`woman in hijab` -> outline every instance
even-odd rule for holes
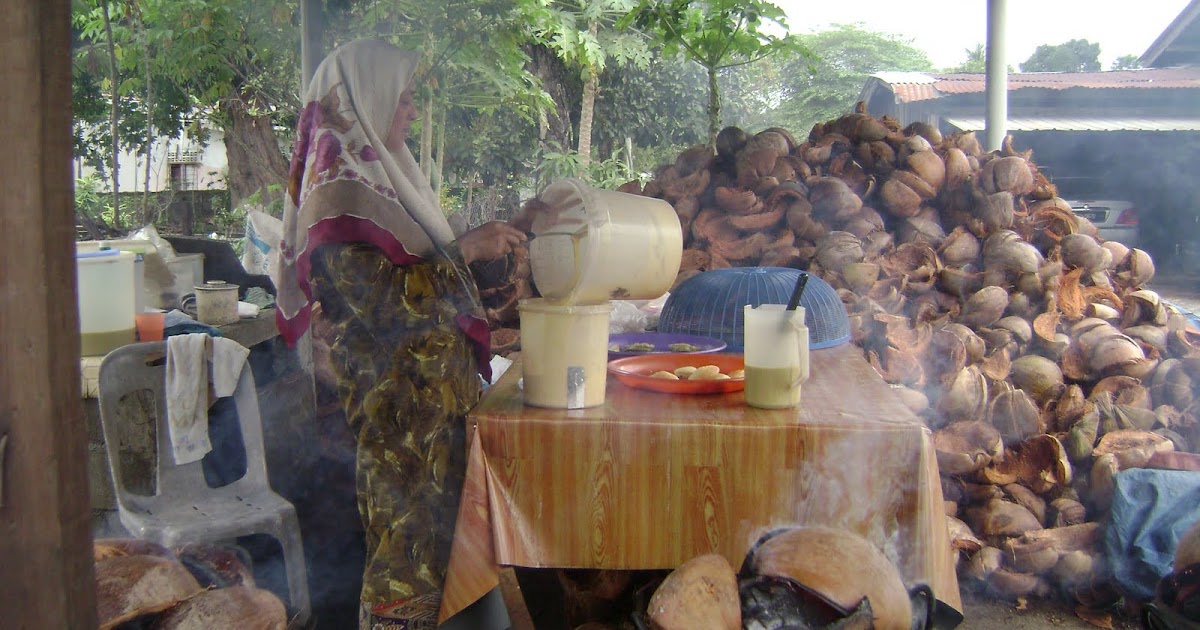
[[[490,222],[456,238],[404,140],[416,116],[413,79],[420,56],[378,40],[358,40],[338,48],[319,65],[307,91],[291,158],[280,260],[275,268],[280,335],[291,344],[307,330],[313,306],[318,303],[329,332],[330,359],[349,427],[356,439],[356,488],[368,544],[359,615],[361,628],[431,628],[435,626],[465,468],[465,416],[481,395],[480,375],[487,377],[490,356],[488,329],[467,263],[501,257],[523,240],[537,206],[529,203],[512,223]]]

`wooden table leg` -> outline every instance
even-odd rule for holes
[[[514,568],[510,566],[501,566],[499,573],[500,590],[509,616],[511,630],[536,630],[515,572]]]

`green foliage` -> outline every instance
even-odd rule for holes
[[[925,53],[898,36],[864,30],[861,25],[840,24],[829,30],[801,37],[803,43],[818,59],[811,68],[806,62],[793,61],[783,64],[776,73],[780,105],[760,122],[782,126],[799,135],[805,135],[814,123],[832,119],[851,111],[868,76],[881,71],[932,71],[932,65]]]
[[[622,26],[634,26],[649,33],[662,46],[666,54],[681,54],[698,63],[707,71],[709,83],[708,129],[710,146],[714,146],[716,136],[721,126],[721,110],[718,75],[722,69],[749,64],[774,55],[790,58],[811,58],[811,52],[795,36],[776,34],[787,33],[786,15],[778,6],[762,0],[640,0],[637,8],[621,21]]]
[[[242,207],[248,209],[255,209],[277,218],[282,218],[284,205],[284,190],[282,184],[270,184],[267,188],[267,198],[264,202],[262,189],[256,190],[242,200]]]
[[[107,226],[113,226],[114,214],[111,202],[112,196],[102,191],[103,181],[101,176],[97,174],[89,174],[75,180],[74,188],[75,214],[87,217],[97,223]]]
[[[1116,71],[1119,70],[1123,70],[1138,69],[1142,67],[1139,56],[1131,54],[1126,54],[1115,59],[1111,65],[1110,70]]]
[[[570,149],[565,149],[556,142],[551,141],[546,149],[541,152],[538,162],[532,170],[540,183],[539,188],[555,180],[578,176],[580,172],[582,163],[577,152]]]
[[[1021,72],[1093,72],[1102,70],[1099,59],[1100,49],[1099,43],[1092,43],[1085,39],[1074,39],[1064,43],[1055,45],[1044,44],[1037,47],[1028,59],[1020,65]]]
[[[965,60],[958,65],[946,69],[946,72],[957,73],[986,73],[986,49],[984,43],[978,43],[973,49],[963,49],[967,56]]]
[[[532,28],[531,38],[533,42],[545,45],[567,63],[577,65],[585,72],[601,73],[605,70],[607,60],[611,58],[621,64],[629,62],[643,68],[649,63],[650,53],[643,39],[633,34],[612,28],[615,21],[636,7],[634,0],[559,0],[561,1],[529,3],[526,16]]]

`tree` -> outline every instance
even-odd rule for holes
[[[1020,67],[1022,72],[1093,72],[1102,70],[1099,59],[1100,49],[1099,43],[1092,43],[1085,39],[1073,39],[1062,44],[1052,45],[1045,44],[1038,46],[1032,54]]]
[[[710,149],[715,147],[716,136],[721,127],[721,103],[718,78],[721,70],[749,64],[777,54],[787,57],[811,58],[811,52],[793,35],[775,35],[780,28],[785,34],[788,29],[784,12],[774,4],[761,0],[641,0],[637,8],[622,20],[621,25],[634,25],[650,34],[662,46],[667,54],[682,54],[701,65],[707,71],[709,100],[707,111]]]
[[[123,12],[111,23],[114,48],[122,76],[115,97],[108,97],[109,104],[122,110],[120,129],[97,134],[86,114],[95,110],[96,84],[95,44],[102,42],[102,13],[84,2],[78,3],[73,18],[80,34],[77,52],[75,91],[77,145],[120,137],[126,144],[149,150],[147,127],[157,129],[162,136],[173,137],[186,127],[196,136],[202,135],[201,119],[224,131],[229,167],[227,182],[234,205],[256,192],[265,197],[286,175],[287,166],[275,128],[289,125],[298,106],[297,94],[296,30],[292,22],[294,1],[281,0],[123,0]],[[115,159],[85,148],[77,154],[116,171]],[[141,106],[125,108],[126,102],[135,100],[153,108],[149,113]],[[146,81],[144,64],[148,64],[150,80]],[[153,56],[143,52],[153,48]]]
[[[551,49],[565,62],[579,66],[583,83],[579,117],[578,150],[580,168],[586,170],[591,156],[592,129],[594,122],[594,107],[601,76],[610,57],[619,63],[633,62],[644,68],[649,60],[649,52],[642,37],[613,29],[617,19],[628,13],[634,6],[634,0],[572,0],[554,2],[546,6],[537,6],[530,15],[534,30],[534,41]]]
[[[779,105],[766,114],[777,124],[796,131],[807,131],[814,123],[833,119],[852,110],[866,80],[871,74],[882,71],[932,71],[932,65],[925,53],[898,36],[867,31],[859,25],[840,24],[829,30],[802,36],[801,41],[817,59],[811,65],[795,60],[785,63],[778,73],[780,90]]]
[[[971,49],[963,49],[967,56],[966,60],[956,66],[947,69],[946,71],[952,73],[986,73],[986,49],[984,43],[980,43]]]
[[[1121,70],[1138,69],[1142,67],[1140,59],[1137,55],[1127,54],[1116,58],[1111,65],[1110,70],[1116,71]]]

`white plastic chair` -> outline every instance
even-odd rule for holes
[[[117,499],[120,522],[135,536],[170,547],[181,544],[225,541],[252,534],[270,534],[282,547],[294,627],[304,627],[311,613],[303,546],[294,506],[271,489],[268,481],[257,392],[249,363],[245,364],[233,396],[246,454],[246,474],[232,483],[212,489],[205,480],[201,461],[176,466],[167,425],[165,395],[165,341],[127,345],[109,353],[102,362],[99,375],[101,422]],[[116,409],[125,395],[144,390],[154,392],[157,456],[155,494],[150,496],[130,492],[120,474],[120,432],[116,424],[123,416]],[[159,365],[147,364],[157,358]]]

